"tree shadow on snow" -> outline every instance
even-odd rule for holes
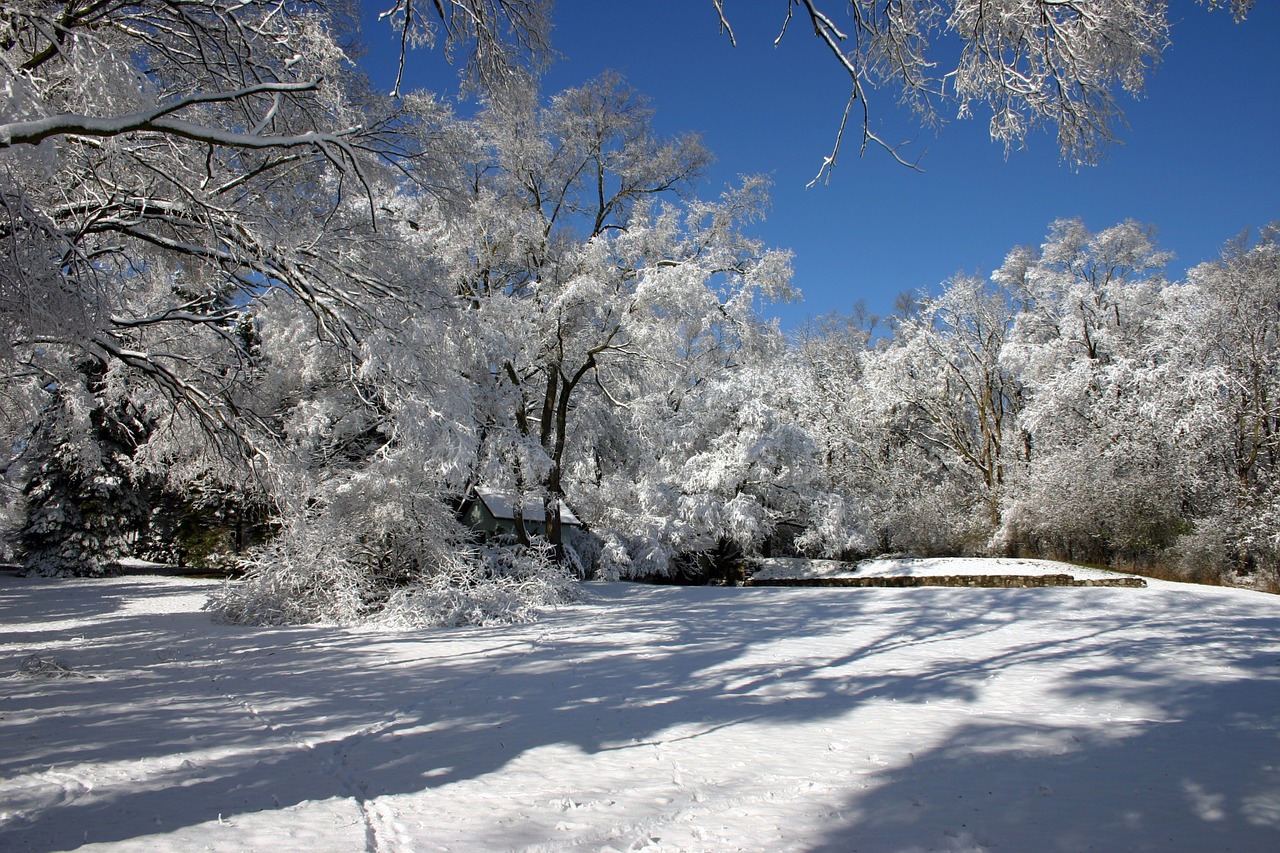
[[[30,776],[33,801],[23,817],[0,824],[0,846],[46,851],[133,838],[239,815],[337,797],[363,802],[377,796],[421,792],[486,776],[539,747],[564,745],[594,756],[675,735],[692,737],[750,720],[774,724],[839,718],[871,700],[971,702],[991,674],[1011,665],[1050,663],[1078,652],[1055,641],[1026,639],[990,658],[959,656],[948,643],[974,641],[1024,620],[1045,617],[1046,590],[898,590],[688,590],[617,585],[597,588],[595,603],[554,613],[532,627],[370,634],[321,628],[259,629],[210,625],[204,614],[118,616],[81,631],[85,645],[110,645],[108,666],[83,651],[86,679],[16,680],[5,686],[5,745],[0,746],[0,780]],[[941,790],[970,788],[988,776],[1000,782],[1001,817],[1017,831],[1037,792],[1025,793],[1025,780],[1042,775],[1055,790],[1088,794],[1094,760],[1115,778],[1148,747],[1139,739],[1092,743],[1033,764],[982,743],[1008,735],[998,726],[975,725],[850,805],[849,813],[871,816],[835,827],[821,849],[855,849],[864,837],[886,842],[905,825],[897,815],[919,779],[929,779],[931,825],[964,827],[962,806],[945,802]],[[1260,679],[1256,685],[1190,690],[1180,698],[1182,726],[1206,726],[1215,714],[1258,700],[1276,681]],[[62,775],[43,772],[50,767],[108,766],[144,778],[80,791]],[[1079,629],[1084,642],[1113,649],[1116,661],[1132,652],[1117,635],[1123,624],[1089,624]],[[1272,729],[1231,739],[1232,748],[1247,752],[1277,746]],[[1081,694],[1118,689],[1100,675],[1061,687]],[[898,672],[874,663],[906,648],[918,659]],[[1122,823],[1128,813],[1119,802],[1105,804],[1101,817]],[[859,644],[824,644],[860,623]],[[40,799],[39,785],[62,785],[65,792]],[[1071,827],[1049,827],[1069,843]],[[864,849],[912,849],[872,843]],[[1205,761],[1213,744],[1201,737]],[[1241,778],[1240,792],[1259,780]],[[1172,795],[1182,780],[1164,783]]]
[[[1106,728],[981,721],[957,728],[938,747],[913,753],[910,762],[880,772],[836,814],[812,853],[942,850],[1133,851],[1280,851],[1280,655],[1274,652],[1232,659],[1229,633],[1239,637],[1250,629],[1224,631],[1207,621],[1184,626],[1174,647],[1149,651],[1172,656],[1191,647],[1219,648],[1236,673],[1233,678],[1144,679],[1128,666],[1100,667],[1072,674],[1056,688],[1063,701],[1153,709],[1141,719],[1117,717]],[[1280,620],[1260,617],[1252,627],[1263,637],[1280,638]]]

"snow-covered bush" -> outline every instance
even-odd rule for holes
[[[375,620],[380,625],[395,628],[472,625],[483,626],[534,621],[540,609],[576,600],[577,585],[569,570],[554,561],[552,548],[542,541],[528,547],[513,545],[461,550],[448,562],[393,593]]]
[[[603,580],[616,581],[631,574],[633,567],[632,558],[625,544],[617,533],[609,533],[604,537],[598,564],[598,577]]]
[[[570,569],[581,579],[592,579],[597,578],[602,559],[604,544],[600,537],[589,531],[571,527],[564,530],[564,542],[566,557]]]
[[[1220,526],[1205,524],[1202,529],[1180,536],[1174,546],[1167,550],[1165,561],[1180,579],[1202,583],[1217,584],[1229,574],[1225,569],[1231,562],[1231,545]]]
[[[225,621],[250,624],[363,623],[374,621],[397,626],[484,624],[529,620],[538,608],[570,599],[575,581],[570,571],[555,564],[544,548],[479,548],[468,542],[469,531],[457,521],[447,495],[433,488],[429,478],[411,468],[407,457],[396,456],[343,475],[332,475],[310,483],[299,477],[281,489],[292,495],[281,535],[240,559],[241,578],[232,580],[211,597],[208,608]]]
[[[810,510],[810,525],[796,540],[796,546],[803,552],[826,558],[838,558],[846,554],[864,553],[871,549],[874,544],[867,532],[870,524],[866,508],[851,498],[832,493],[824,493],[816,497]]]
[[[546,546],[463,547],[443,555],[445,560],[404,581],[351,557],[364,549],[350,539],[314,526],[284,535],[240,563],[247,571],[243,578],[231,580],[212,596],[206,607],[226,622],[262,625],[306,624],[311,623],[350,624],[369,622],[392,628],[498,624],[533,621],[540,608],[568,602],[576,597],[576,581],[569,570],[553,561]]]
[[[547,546],[464,547],[440,552],[441,562],[404,581],[351,556],[368,552],[350,537],[314,524],[295,528],[241,562],[247,573],[242,579],[228,581],[205,605],[224,621],[247,624],[272,625],[320,623],[341,624],[371,623],[390,628],[501,624],[533,621],[539,609],[571,601],[576,597],[576,581],[565,568],[554,563]]]
[[[238,560],[238,568],[244,573],[242,578],[229,581],[211,596],[206,606],[223,622],[259,625],[286,625],[322,622],[349,623],[359,618],[374,590],[372,575],[352,559],[354,541],[349,532],[334,529],[315,523],[297,522],[278,537]]]

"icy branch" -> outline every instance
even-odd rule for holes
[[[169,116],[192,105],[235,101],[258,94],[315,91],[322,81],[318,79],[309,82],[289,83],[266,83],[241,89],[230,93],[196,94],[152,109],[114,117],[99,117],[70,114],[61,114],[44,118],[10,123],[0,126],[0,148],[18,145],[37,145],[47,139],[58,136],[73,135],[93,137],[111,137],[139,131],[154,131],[224,146],[251,148],[274,148],[304,145],[321,145],[352,133],[354,129],[326,134],[309,133],[291,136],[267,136],[216,129]]]

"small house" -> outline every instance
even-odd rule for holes
[[[516,496],[483,488],[476,488],[464,502],[461,509],[461,519],[472,529],[488,537],[505,536],[516,536],[515,519]],[[546,535],[546,522],[544,505],[541,499],[527,497],[522,504],[522,515],[526,532],[531,535]],[[564,502],[560,500],[559,504],[562,528],[582,528],[582,523]]]

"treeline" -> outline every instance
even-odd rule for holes
[[[574,578],[703,574],[746,553],[1027,553],[1162,568],[1203,577],[1239,572],[1276,578],[1277,230],[1267,229],[1174,283],[1147,232],[1130,222],[1092,236],[1078,222],[1055,223],[1042,248],[1014,250],[990,281],[960,277],[879,325],[830,317],[790,341],[758,311],[793,294],[789,253],[763,246],[750,229],[767,207],[767,181],[750,176],[706,199],[697,196],[710,156],[696,137],[657,134],[647,102],[612,74],[545,99],[494,40],[505,25],[486,16],[542,3],[475,4],[457,34],[477,44],[485,102],[467,118],[429,94],[382,97],[347,63],[340,36],[302,6],[211,2],[104,7],[102,20],[69,16],[52,42],[31,3],[0,21],[6,69],[17,69],[0,124],[0,332],[5,554],[33,574],[94,575],[126,555],[241,572],[213,603],[224,618],[258,622],[383,619],[405,624],[506,621],[572,594]],[[480,486],[505,494],[516,511],[509,542],[481,541],[459,520],[460,505]],[[586,523],[585,533],[562,524],[562,501]]]
[[[792,406],[817,440],[832,489],[857,502],[867,537],[857,548],[931,553],[1024,554],[1103,564],[1205,580],[1257,573],[1275,586],[1280,521],[1276,479],[1280,350],[1280,241],[1275,226],[1231,242],[1218,259],[1196,266],[1181,280],[1167,280],[1162,272],[1170,257],[1158,250],[1148,229],[1130,221],[1095,234],[1075,220],[1054,222],[1042,246],[1013,249],[989,280],[960,276],[889,321],[889,336],[873,343],[867,331],[826,323],[803,337],[791,355],[800,377]]]

